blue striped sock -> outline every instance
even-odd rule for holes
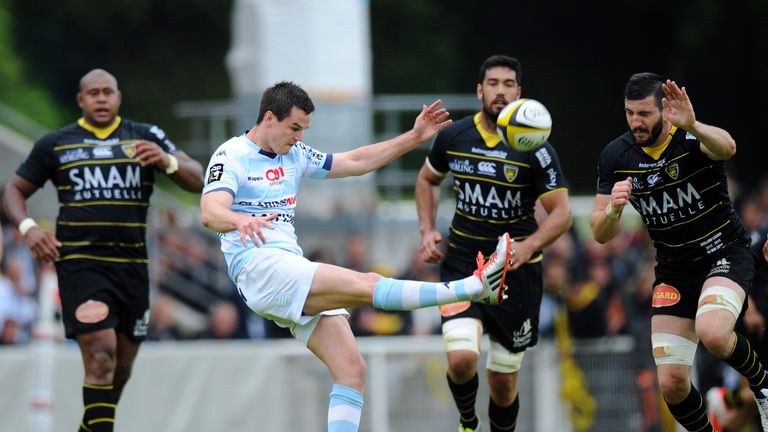
[[[350,387],[334,383],[330,396],[328,415],[328,432],[358,432],[362,408],[364,403],[362,393]]]
[[[389,310],[409,310],[466,300],[473,300],[482,290],[482,284],[476,276],[471,276],[462,280],[442,283],[402,280],[387,278],[381,278],[375,286],[373,296],[373,306],[380,309]]]

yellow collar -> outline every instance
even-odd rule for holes
[[[482,113],[478,112],[474,117],[474,123],[476,128],[478,132],[481,136],[485,143],[487,147],[492,148],[496,147],[501,141],[500,137],[495,133],[490,133],[485,130],[481,125],[480,120]]]
[[[97,138],[101,139],[105,139],[110,135],[118,128],[121,123],[121,117],[116,115],[114,122],[108,126],[103,128],[96,127],[86,122],[84,118],[77,119],[77,124],[81,127],[93,133]]]
[[[642,147],[643,151],[653,158],[654,160],[658,160],[661,155],[667,147],[671,141],[677,129],[677,127],[673,125],[671,127],[667,138],[663,144],[659,146],[654,148]]]

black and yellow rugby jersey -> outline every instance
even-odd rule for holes
[[[639,213],[657,250],[657,257],[664,261],[688,261],[697,260],[734,243],[749,245],[749,238],[740,219],[731,204],[728,194],[724,162],[712,160],[701,151],[697,138],[684,130],[672,127],[666,143],[651,156],[634,142],[629,131],[608,144],[602,153],[598,169],[597,194],[610,195],[615,182],[632,177],[631,204]]]
[[[60,250],[60,260],[83,259],[123,263],[147,263],[145,232],[148,206],[155,178],[155,166],[143,167],[133,158],[133,144],[140,140],[154,141],[170,154],[176,152],[176,147],[157,126],[135,122],[118,117],[113,125],[102,129],[86,124],[83,119],[47,135],[36,142],[30,154],[15,173],[40,188],[50,179],[57,190],[59,205],[55,237],[64,244]]]
[[[506,231],[517,241],[523,240],[538,228],[534,215],[535,202],[540,197],[554,191],[567,189],[556,151],[548,142],[539,149],[529,152],[517,152],[502,144],[498,135],[485,132],[479,124],[480,113],[459,120],[439,133],[427,158],[428,166],[437,174],[442,176],[450,172],[453,176],[453,188],[456,198],[456,209],[450,228],[447,259],[473,262],[478,250],[487,254],[493,251],[500,235]],[[532,261],[541,260],[541,252],[532,255]]]

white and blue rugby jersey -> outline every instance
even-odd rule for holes
[[[261,248],[278,248],[302,255],[302,251],[297,242],[294,227],[294,215],[299,184],[302,177],[307,176],[317,179],[325,179],[329,173],[332,163],[332,154],[318,151],[301,142],[297,142],[286,155],[279,155],[263,150],[242,134],[225,142],[215,151],[208,166],[203,194],[216,191],[226,191],[233,196],[232,210],[239,213],[260,217],[278,214],[277,218],[270,222],[275,230],[265,229],[261,230],[267,242]],[[235,280],[241,266],[256,249],[249,238],[247,247],[243,247],[237,230],[219,234],[221,245],[228,267],[230,277]]]

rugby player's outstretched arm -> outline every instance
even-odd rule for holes
[[[389,140],[357,148],[350,151],[334,154],[332,166],[328,178],[338,178],[352,176],[358,176],[376,170],[432,138],[443,128],[450,125],[452,121],[448,119],[449,113],[443,108],[439,108],[441,101],[437,100],[428,106],[424,105],[411,130]]]
[[[736,149],[735,141],[728,132],[723,129],[697,121],[693,107],[685,87],[679,87],[673,80],[668,80],[661,85],[666,97],[662,98],[663,116],[674,125],[681,128],[694,135],[701,143],[701,149],[711,160],[726,160],[735,155]]]

